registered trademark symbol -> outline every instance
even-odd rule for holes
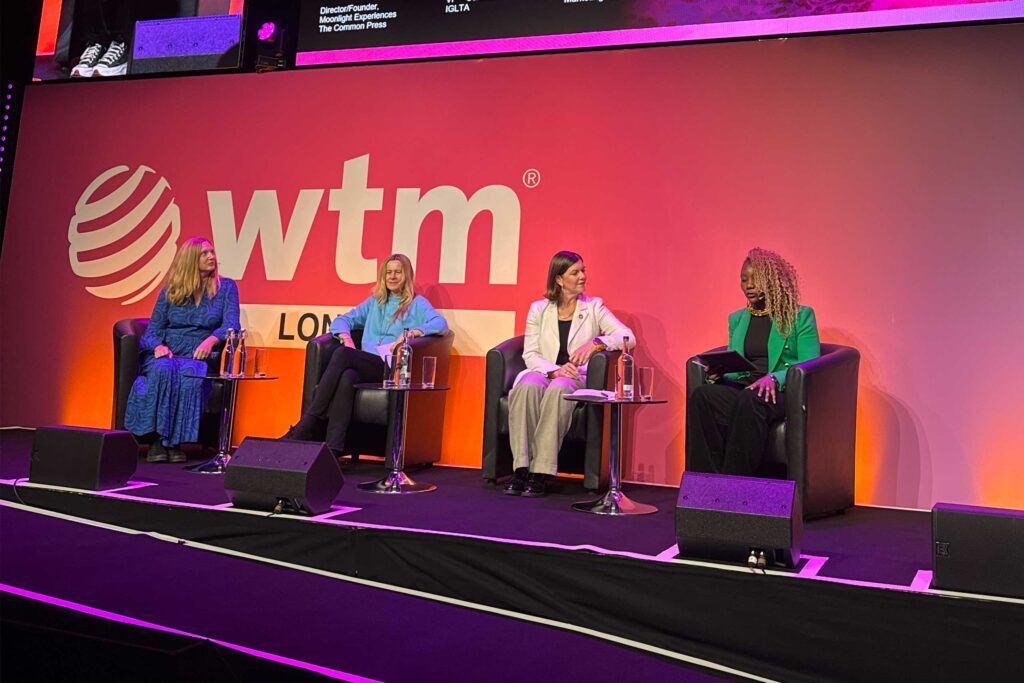
[[[528,188],[535,188],[540,184],[541,178],[539,171],[531,168],[525,171],[522,177],[523,184]]]

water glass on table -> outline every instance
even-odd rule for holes
[[[637,376],[639,387],[638,395],[642,401],[649,401],[653,399],[653,367],[639,367]]]
[[[253,365],[253,375],[256,377],[266,377],[268,373],[269,349],[260,347],[253,349],[254,360]]]
[[[437,358],[432,356],[424,356],[422,363],[422,385],[426,388],[433,388],[435,381]]]

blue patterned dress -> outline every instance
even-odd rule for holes
[[[223,341],[228,329],[239,329],[239,303],[237,286],[233,280],[221,278],[219,290],[211,300],[205,292],[198,306],[190,301],[179,307],[166,300],[166,288],[160,291],[147,331],[139,341],[142,352],[141,374],[133,384],[126,407],[125,427],[137,436],[157,432],[165,448],[198,440],[199,421],[210,389],[207,382],[184,375],[205,375],[208,371],[207,361],[192,359],[192,354],[201,342],[212,335]],[[173,357],[154,358],[153,352],[161,343],[171,349]]]

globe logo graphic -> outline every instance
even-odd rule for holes
[[[180,231],[180,212],[172,197],[169,183],[151,168],[141,165],[133,171],[127,166],[121,165],[106,170],[88,185],[78,200],[68,230],[70,265],[75,274],[94,283],[85,287],[87,292],[104,299],[121,300],[121,305],[128,305],[141,300],[160,285],[175,255]],[[98,190],[105,186],[114,187],[101,196],[96,196]]]

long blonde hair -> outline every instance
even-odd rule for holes
[[[795,268],[776,252],[756,247],[750,250],[745,260],[751,267],[753,284],[764,293],[766,308],[782,336],[788,336],[795,326],[799,309],[799,287],[798,278]]]
[[[219,272],[217,268],[205,281],[200,272],[199,261],[205,244],[212,244],[209,239],[193,236],[182,245],[173,260],[166,281],[166,298],[172,305],[181,306],[188,302],[196,303],[204,284],[208,298],[212,299],[217,293],[220,283]]]
[[[405,277],[398,306],[391,320],[396,321],[403,317],[415,297],[414,276],[413,266],[410,259],[404,254],[396,253],[384,260],[379,270],[377,282],[373,290],[373,295],[379,304],[383,306],[387,301],[390,294],[386,284],[386,272],[388,264],[394,261],[402,263],[403,273]]]

